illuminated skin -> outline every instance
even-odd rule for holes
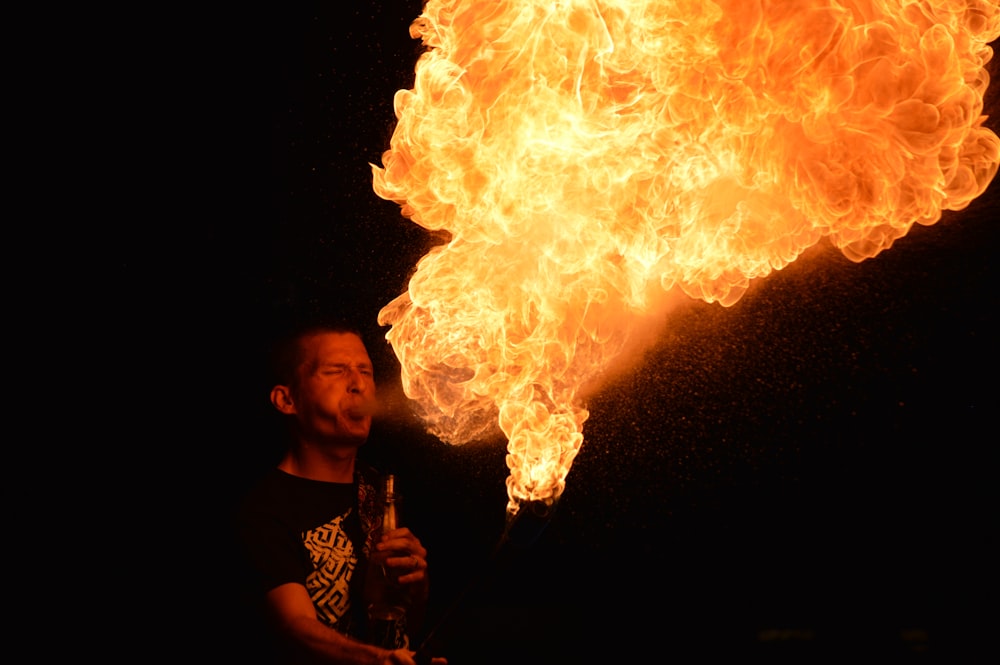
[[[296,417],[299,446],[348,452],[354,451],[367,440],[376,403],[375,393],[376,389],[372,364],[362,340],[352,333],[329,333],[314,334],[301,342],[304,353],[303,361],[297,371],[298,387],[275,386],[272,392],[272,401],[278,410]],[[335,481],[349,482],[350,478],[342,477]]]
[[[300,477],[330,482],[352,482],[357,449],[367,440],[376,403],[376,389],[372,363],[362,340],[354,333],[324,332],[301,339],[302,364],[297,368],[297,386],[276,385],[271,392],[271,402],[278,410],[294,419],[295,433],[293,444],[278,466],[282,471]],[[288,583],[271,590],[267,595],[268,605],[280,630],[326,662],[341,664],[415,665],[412,652],[404,649],[389,651],[356,641],[329,628],[318,620],[311,598],[303,584]],[[401,555],[386,559],[387,566],[396,570],[400,583],[410,585],[417,610],[426,602],[428,586],[426,550],[408,529],[402,528],[386,533],[376,547],[380,550],[389,549]],[[433,663],[444,665],[445,659],[433,659]]]

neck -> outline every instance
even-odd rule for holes
[[[341,447],[319,446],[301,441],[287,452],[277,468],[292,475],[309,479],[330,482],[352,482],[353,478],[356,455],[356,447]]]

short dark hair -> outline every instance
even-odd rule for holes
[[[298,390],[299,376],[298,369],[304,361],[305,350],[303,344],[305,340],[316,335],[329,333],[346,334],[354,334],[364,342],[364,337],[358,327],[349,322],[338,320],[325,320],[300,324],[279,337],[273,347],[270,359],[271,386],[280,385],[288,386],[294,394]]]

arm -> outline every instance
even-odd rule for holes
[[[335,663],[339,665],[415,665],[410,652],[404,649],[390,651],[356,641],[326,626],[318,620],[313,604],[305,587],[296,583],[287,583],[272,589],[266,596],[269,614],[280,634],[298,650],[306,655],[306,660],[310,662]]]

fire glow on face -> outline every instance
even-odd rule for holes
[[[668,302],[678,295],[731,306],[754,280],[782,268],[824,238],[855,262],[875,256],[916,224],[935,224],[944,210],[960,210],[987,188],[1000,162],[1000,139],[982,123],[992,41],[1000,35],[1000,8],[994,0],[429,0],[410,32],[427,47],[417,62],[414,88],[396,93],[397,127],[372,181],[377,195],[400,204],[403,215],[427,229],[447,232],[449,240],[422,257],[406,291],[378,315],[402,367],[403,387],[435,436],[460,445],[499,427],[508,440],[508,513],[528,501],[555,502],[583,440],[584,396],[650,325],[663,326]]]

